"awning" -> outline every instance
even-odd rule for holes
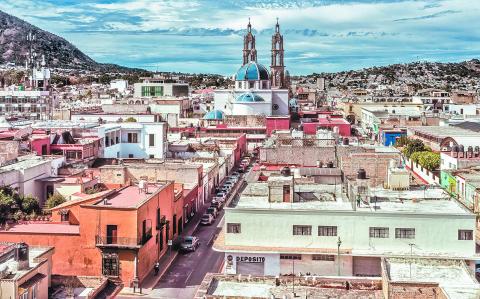
[[[19,293],[22,293],[30,288],[42,280],[47,276],[41,273],[38,273],[23,283],[19,286]]]

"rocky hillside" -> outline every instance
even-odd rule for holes
[[[29,43],[26,38],[29,32],[35,35],[36,39],[33,45],[36,52],[40,54],[45,54],[49,66],[54,68],[71,69],[77,69],[112,72],[126,72],[134,70],[116,65],[108,64],[101,64],[96,62],[65,39],[56,35],[43,30],[20,19],[0,11],[0,64],[12,63],[18,65],[24,65],[27,55],[29,47]]]
[[[380,67],[374,67],[353,71],[346,71],[335,73],[324,73],[305,76],[299,78],[302,82],[314,83],[317,77],[323,77],[328,80],[330,87],[341,87],[350,89],[355,88],[374,88],[381,85],[393,86],[412,85],[421,88],[427,88],[431,87],[447,89],[473,89],[478,88],[480,77],[480,60],[473,59],[468,61],[453,63],[425,62],[416,62],[405,64],[397,64]]]

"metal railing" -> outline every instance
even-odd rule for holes
[[[142,238],[131,238],[125,237],[103,236],[98,236],[98,234],[95,238],[97,247],[98,246],[119,246],[132,247],[136,247],[140,246],[144,244]]]

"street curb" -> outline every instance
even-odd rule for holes
[[[173,256],[172,258],[166,266],[165,266],[163,271],[159,274],[157,279],[155,281],[152,288],[149,288],[149,290],[153,290],[158,283],[162,278],[173,263],[178,255],[179,254],[178,251],[175,251]],[[200,221],[198,221],[196,225],[193,228],[191,232],[193,233],[198,227],[200,225]]]

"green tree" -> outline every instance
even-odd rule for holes
[[[433,152],[425,151],[424,152],[420,152],[418,160],[418,163],[423,167],[430,171],[432,171],[439,168],[441,162],[440,155],[441,154]]]
[[[133,117],[127,117],[129,118],[125,119],[125,122],[136,122],[136,119]]]
[[[21,205],[20,209],[23,213],[27,214],[36,213],[38,214],[40,211],[40,207],[38,199],[30,195],[25,196],[21,197],[20,203]]]
[[[65,202],[66,202],[66,200],[64,196],[59,193],[55,193],[51,195],[50,196],[46,202],[46,206],[50,209],[55,207]]]
[[[421,140],[414,139],[409,141],[402,151],[404,155],[408,158],[410,158],[410,157],[413,153],[418,152],[426,151],[427,149]]]
[[[0,190],[0,223],[4,223],[10,218],[12,211],[12,210],[15,205],[15,201],[12,196],[7,194],[7,193],[2,190]]]

